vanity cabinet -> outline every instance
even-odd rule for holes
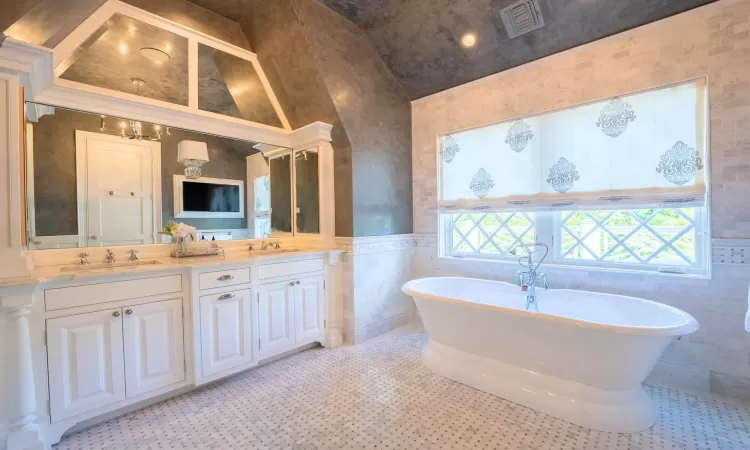
[[[182,317],[182,298],[126,307],[111,308],[106,310],[51,319],[47,321],[51,418],[53,422],[61,420],[131,398],[156,389],[185,380]]]
[[[253,325],[252,314],[252,298],[250,289],[244,289],[219,294],[207,295],[199,297],[201,359],[202,377],[207,377],[221,373],[237,367],[253,363],[252,329]]]
[[[262,285],[258,288],[259,312],[259,328],[260,360],[283,353],[301,345],[317,341],[322,338],[324,329],[324,278],[323,274],[296,278]]]
[[[295,346],[294,331],[294,298],[295,282],[291,280],[262,285],[258,288],[259,308],[259,357],[262,359],[282,353],[291,349]]]
[[[123,308],[122,320],[123,324],[125,371],[126,397],[131,398],[159,388],[185,380],[182,305],[182,299],[173,299]]]
[[[47,320],[49,372],[50,404],[52,422],[58,421],[121,401],[126,398],[123,339],[123,325],[121,308],[113,308],[107,310]]]

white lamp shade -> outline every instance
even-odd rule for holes
[[[202,142],[185,140],[180,142],[178,145],[178,162],[183,163],[189,160],[194,160],[206,162],[209,161],[207,147],[206,143]]]

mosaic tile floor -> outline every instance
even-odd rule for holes
[[[659,422],[648,432],[626,435],[589,431],[432,374],[420,364],[420,351],[427,339],[422,329],[402,328],[356,347],[310,350],[87,429],[63,438],[57,449],[380,449],[388,450],[423,449],[574,450],[699,449],[750,450],[750,405],[708,395],[697,395],[664,388],[647,387],[659,411]]]

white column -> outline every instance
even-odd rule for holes
[[[29,316],[32,310],[33,299],[32,292],[20,294],[10,295],[1,294],[0,301],[0,342],[2,342],[2,359],[0,359],[0,391],[3,402],[0,417],[4,423],[0,423],[0,427],[4,428],[4,439],[0,440],[0,447],[10,450],[43,449],[44,445],[40,439],[36,421],[36,411],[37,405]]]
[[[27,257],[24,243],[22,243],[22,225],[21,217],[22,203],[21,168],[23,167],[21,159],[21,126],[23,122],[18,77],[7,73],[0,73],[0,278],[20,277],[30,274],[30,261]]]
[[[337,251],[329,253],[326,263],[326,324],[324,346],[330,348],[334,348],[343,344],[343,328],[342,278],[341,273],[342,267],[341,262],[341,253]]]

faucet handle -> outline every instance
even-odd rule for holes
[[[279,241],[276,241],[274,245],[274,249],[281,249],[281,246]]]
[[[79,253],[77,256],[81,258],[84,258],[89,256],[89,254],[84,252],[83,253]]]
[[[252,242],[250,243],[249,243],[248,247],[248,251],[252,251],[251,252],[255,250],[254,248],[254,244]]]

